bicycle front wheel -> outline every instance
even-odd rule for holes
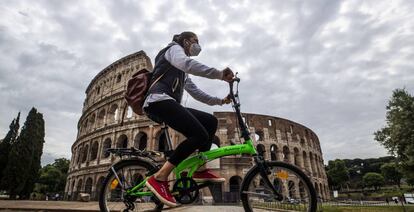
[[[309,178],[298,168],[292,165],[286,163],[274,161],[267,161],[265,162],[271,172],[266,176],[272,185],[271,186],[277,190],[280,195],[279,197],[274,194],[273,189],[266,184],[262,177],[258,166],[253,167],[246,176],[243,182],[241,190],[241,198],[245,211],[262,211],[266,210],[301,211],[313,212],[317,210],[317,196],[314,188]]]
[[[149,176],[156,172],[157,168],[149,162],[139,159],[134,159],[130,160],[124,160],[113,166],[113,171],[111,167],[107,176],[103,182],[99,196],[99,201],[100,211],[106,212],[115,211],[147,211],[151,209],[160,210],[163,208],[163,204],[154,196],[151,193],[145,186],[144,180]]]

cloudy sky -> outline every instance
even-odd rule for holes
[[[384,126],[385,106],[394,89],[405,87],[410,93],[414,93],[413,55],[414,31],[413,1],[372,1],[350,0],[344,1],[326,0],[286,1],[282,0],[256,1],[241,0],[223,1],[217,0],[183,1],[179,0],[129,1],[31,1],[0,1],[0,112],[0,137],[4,137],[13,118],[21,111],[24,120],[32,105],[44,114],[46,123],[46,140],[42,162],[46,164],[58,157],[71,157],[70,148],[76,137],[76,126],[81,113],[86,87],[98,72],[114,61],[126,55],[143,50],[153,59],[158,51],[168,43],[174,34],[189,30],[198,33],[203,52],[196,59],[208,65],[221,69],[227,66],[238,72],[241,79],[240,91],[243,112],[266,114],[290,119],[309,127],[319,136],[325,161],[337,158],[362,158],[383,156],[388,153],[373,138],[373,132]],[[198,86],[212,95],[225,96],[228,90],[223,82],[193,77]],[[201,108],[210,112],[231,110],[231,106],[217,107],[205,106],[186,96],[186,106]]]

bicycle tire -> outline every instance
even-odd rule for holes
[[[126,169],[127,167],[136,166],[140,166],[144,168],[148,171],[148,175],[152,175],[154,173],[158,170],[158,167],[154,164],[144,159],[138,158],[134,158],[132,159],[122,160],[114,165],[115,172],[118,173],[118,171],[122,169]],[[107,207],[106,197],[107,193],[107,187],[112,180],[114,179],[114,175],[112,171],[109,170],[107,175],[103,181],[99,195],[99,203],[100,211],[105,212],[110,212]],[[158,211],[163,209],[163,204],[159,201],[152,199],[153,203],[154,201],[155,206],[154,210]],[[118,208],[117,211],[119,211]],[[153,198],[155,197],[150,197]],[[128,210],[123,210],[126,211]]]
[[[276,161],[265,161],[266,165],[272,170],[278,170],[278,168],[282,170],[287,170],[291,173],[294,173],[303,183],[307,192],[309,192],[309,201],[307,204],[310,206],[305,211],[312,212],[317,211],[317,195],[315,190],[308,176],[296,166],[287,163]],[[252,167],[246,175],[242,183],[240,191],[240,195],[245,212],[250,212],[254,211],[252,205],[249,200],[249,192],[249,187],[253,185],[254,187],[254,181],[256,176],[260,176],[260,171],[258,165]]]

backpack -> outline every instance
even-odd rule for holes
[[[139,71],[133,75],[131,79],[129,79],[124,97],[126,103],[124,106],[121,125],[122,125],[126,110],[127,106],[129,106],[132,108],[133,112],[139,115],[144,115],[142,107],[146,98],[148,90],[157,82],[161,79],[168,70],[166,71],[152,83],[151,82],[152,77],[153,73],[144,68]]]

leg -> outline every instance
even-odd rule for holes
[[[217,118],[213,115],[205,112],[190,108],[187,108],[187,110],[191,112],[191,113],[203,126],[207,131],[208,135],[209,135],[208,142],[199,149],[201,151],[208,151],[211,147],[215,134],[217,130],[218,122]]]
[[[183,134],[187,139],[178,145],[176,149],[173,153],[169,159],[169,163],[166,163],[156,175],[158,179],[162,180],[162,178],[167,178],[173,168],[186,158],[197,149],[205,149],[204,151],[209,150],[211,143],[209,138],[211,133],[207,131],[203,125],[190,111],[179,104],[173,100],[167,100],[159,102],[151,103],[145,112],[157,117],[165,122],[168,126],[177,131]],[[200,110],[197,114],[201,113]]]

